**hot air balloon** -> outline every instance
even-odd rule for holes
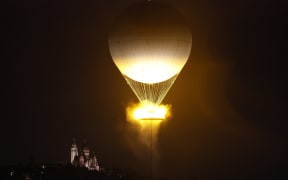
[[[160,104],[171,87],[182,69],[186,63],[189,57],[192,45],[192,36],[190,30],[185,24],[181,15],[173,8],[165,4],[157,2],[141,2],[128,7],[118,19],[115,24],[109,36],[109,47],[110,53],[115,64],[142,104],[148,104],[150,103],[158,105]]]

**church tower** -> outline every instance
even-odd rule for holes
[[[85,165],[85,159],[83,154],[81,151],[79,158],[79,165],[80,167],[84,167]]]
[[[78,156],[78,150],[77,146],[76,141],[74,138],[73,141],[71,149],[71,164],[73,164],[73,159],[74,161],[75,156]]]
[[[85,160],[88,160],[90,157],[90,150],[87,144],[86,138],[85,140],[84,138],[82,146],[82,150],[84,154]]]
[[[93,151],[93,155],[89,160],[89,170],[94,170],[99,171],[100,169],[96,156],[94,152]]]
[[[98,171],[100,170],[99,164],[97,159],[96,156],[96,155],[93,156],[93,160],[95,163],[95,170]]]

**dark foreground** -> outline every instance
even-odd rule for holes
[[[16,165],[10,166],[0,166],[0,179],[3,180],[32,180],[93,180],[133,180],[141,180],[148,179],[148,177],[144,177],[132,172],[125,171],[117,169],[103,169],[99,171],[91,171],[86,168],[77,168],[70,165],[66,165],[50,164],[51,165],[33,166]]]

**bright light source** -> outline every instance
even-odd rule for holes
[[[136,107],[132,110],[132,115],[135,120],[163,120],[167,118],[169,114],[169,107],[168,107],[164,105],[158,105],[150,103],[151,104],[141,104]]]
[[[158,3],[151,3],[143,2],[141,3],[137,3],[126,10],[120,16],[109,36],[109,47],[110,53],[115,64],[126,80],[140,101],[142,103],[147,100],[159,105],[164,98],[188,60],[192,46],[192,35],[189,28],[184,21],[182,15],[175,9],[166,4]],[[151,115],[155,113],[147,112]]]

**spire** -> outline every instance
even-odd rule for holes
[[[82,150],[84,154],[85,160],[88,160],[90,155],[90,150],[88,146],[87,145],[86,139],[83,140]]]
[[[77,148],[76,139],[74,138],[73,137],[72,148]]]
[[[77,147],[76,140],[77,139],[73,138],[73,142],[71,148],[71,161],[72,165],[75,157],[76,156],[78,156],[78,148]]]
[[[87,141],[84,137],[83,141],[83,145],[86,145],[87,143]]]

